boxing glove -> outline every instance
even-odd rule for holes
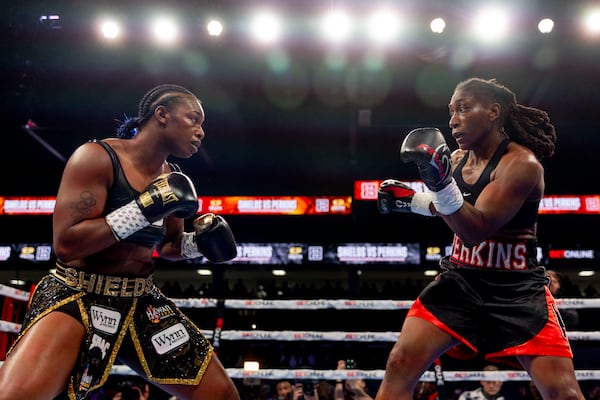
[[[195,219],[193,224],[196,235],[196,243],[199,251],[211,262],[218,263],[231,260],[237,256],[237,245],[231,229],[227,222],[222,216],[208,213]]]
[[[159,220],[172,213],[177,217],[182,218],[188,218],[194,215],[198,209],[198,198],[193,184],[189,177],[180,172],[173,172],[166,175],[161,176],[152,182],[135,200],[143,215],[151,222]]]
[[[107,214],[105,218],[115,236],[119,240],[125,239],[134,233],[162,219],[171,214],[181,218],[192,217],[198,210],[198,198],[192,181],[185,174],[178,172],[173,172],[158,177],[149,185],[133,200],[127,204]]]
[[[185,232],[182,239],[181,250],[182,257],[193,258],[203,256],[211,262],[215,263],[219,263],[231,260],[237,256],[237,245],[232,231],[225,219],[221,216],[211,213],[207,213],[195,219],[193,224],[194,228],[194,232]]]
[[[410,212],[426,216],[433,216],[428,206],[433,202],[432,193],[426,193],[416,192],[407,185],[398,180],[388,179],[381,183],[378,193],[377,205],[380,213],[385,214],[392,212]]]
[[[449,215],[457,211],[463,205],[463,197],[452,176],[451,159],[451,153],[441,132],[436,128],[419,128],[411,131],[405,138],[400,148],[400,157],[403,162],[414,162],[417,166],[421,177],[427,188],[433,192],[432,201],[436,209],[440,214]]]
[[[421,178],[425,184],[430,190],[435,192],[439,191],[445,187],[450,183],[452,178],[451,171],[451,153],[441,132],[436,128],[419,128],[411,131],[405,138],[400,149],[400,157],[403,162],[413,162],[417,165]]]

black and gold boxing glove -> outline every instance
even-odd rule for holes
[[[192,216],[198,211],[198,198],[192,181],[184,174],[177,171],[158,177],[137,197],[127,204],[113,211],[106,216],[106,220],[116,237],[120,240],[124,239],[155,222],[160,220],[171,214],[181,218],[187,218]]]
[[[232,231],[229,225],[222,216],[211,213],[206,213],[194,220],[194,232],[185,232],[182,241],[182,255],[187,258],[195,258],[201,256],[214,263],[219,263],[231,260],[237,256],[237,245]]]

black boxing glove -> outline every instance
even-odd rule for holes
[[[189,258],[194,258],[203,256],[211,262],[215,263],[219,263],[231,260],[237,256],[237,245],[231,228],[223,217],[212,213],[206,213],[194,220],[194,232],[186,232],[182,238],[181,251],[182,256]]]
[[[419,128],[411,131],[405,138],[400,148],[400,157],[403,162],[414,162],[417,166],[421,177],[427,188],[433,192],[433,203],[436,209],[440,214],[449,215],[457,211],[463,205],[463,197],[452,176],[451,159],[451,152],[441,132],[436,128]]]
[[[122,240],[143,228],[172,214],[180,218],[187,218],[192,216],[198,211],[198,198],[192,181],[184,174],[177,171],[157,177],[138,197],[127,204],[113,211],[106,216],[106,220],[117,239]]]
[[[382,214],[386,214],[392,212],[410,212],[426,216],[433,216],[428,206],[433,202],[433,197],[431,193],[425,193],[417,192],[402,182],[394,179],[387,179],[381,183],[378,193],[378,197],[377,201],[378,211]]]
[[[194,215],[198,209],[198,198],[193,184],[189,177],[180,172],[172,172],[165,176],[161,176],[152,182],[135,200],[143,215],[151,222],[159,220],[167,216],[171,213],[180,218],[188,218]]]
[[[451,169],[451,152],[441,132],[436,128],[417,128],[408,133],[403,142],[400,149],[400,157],[403,162],[414,162],[417,166],[421,177],[426,186],[432,191],[436,192],[441,190],[449,184],[452,180]]]

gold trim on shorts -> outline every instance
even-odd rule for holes
[[[56,263],[56,271],[52,274],[63,283],[71,288],[76,290],[105,296],[129,298],[142,296],[150,292],[154,285],[152,276],[144,277],[134,277],[114,276],[87,272]]]

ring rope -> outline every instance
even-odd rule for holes
[[[350,310],[354,309],[373,310],[388,310],[409,309],[415,300],[359,300],[349,299],[281,300],[255,299],[225,299],[224,304],[225,308],[236,309],[275,309],[310,310],[327,309]],[[600,298],[559,298],[555,300],[558,307],[579,309],[584,308],[600,308]],[[219,301],[214,298],[174,298],[173,300],[180,308],[217,308]],[[30,293],[1,284],[0,285],[0,295],[23,301],[28,301]]]
[[[251,371],[238,368],[226,368],[227,374],[234,379],[252,378],[274,380],[284,379],[307,380],[338,380],[353,379],[382,380],[386,370],[359,370],[355,369],[349,370],[322,370],[300,369],[260,369],[256,371]],[[443,371],[444,381],[472,381],[489,380],[512,381],[530,381],[531,379],[527,372],[522,370],[505,370],[501,371]],[[576,370],[576,376],[578,380],[600,380],[600,370]],[[113,367],[110,373],[121,374],[136,374],[128,366],[118,365]],[[421,376],[420,380],[434,382],[436,379],[434,371],[427,371]]]

